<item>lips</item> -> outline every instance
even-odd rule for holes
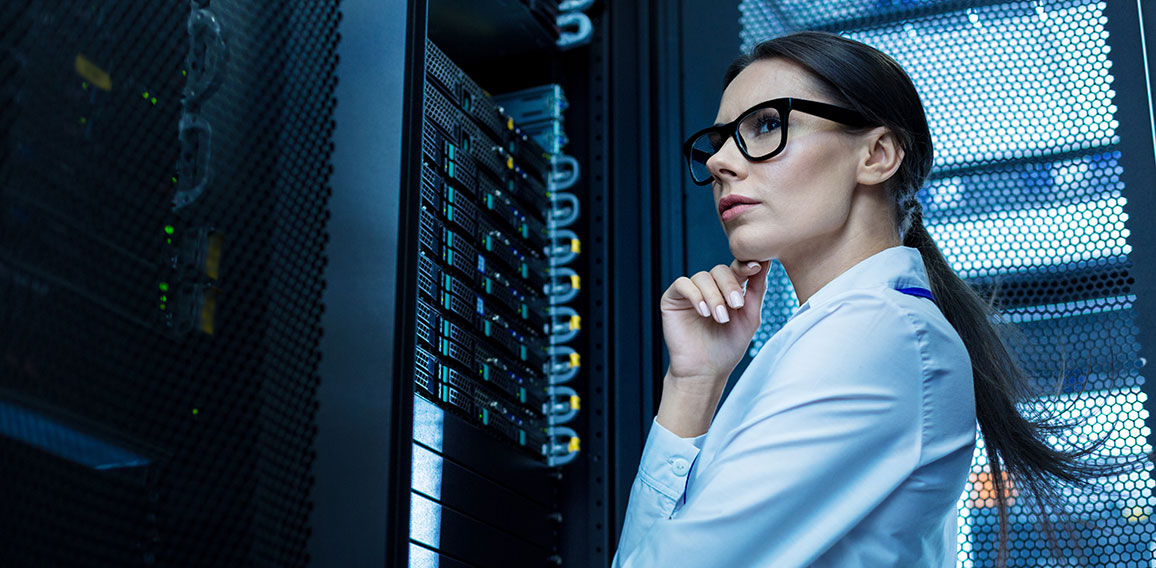
[[[718,204],[719,213],[723,220],[725,221],[736,216],[751,206],[760,203],[756,200],[745,196],[732,194],[721,198]]]

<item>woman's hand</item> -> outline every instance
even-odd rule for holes
[[[681,387],[719,389],[741,359],[761,321],[761,307],[766,288],[766,272],[770,262],[741,262],[736,260],[729,266],[719,264],[708,272],[700,272],[690,277],[679,277],[665,292],[660,301],[664,338],[670,357],[667,381],[677,381]]]

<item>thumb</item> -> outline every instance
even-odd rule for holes
[[[759,267],[757,271],[748,276],[745,298],[746,303],[755,302],[761,306],[767,287],[766,280],[771,260],[754,263],[748,263],[752,271],[755,264]]]

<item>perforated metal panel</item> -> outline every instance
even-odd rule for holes
[[[740,6],[744,50],[767,38],[797,29],[826,29],[874,45],[896,58],[912,76],[927,109],[935,145],[935,169],[920,195],[928,228],[955,270],[986,294],[994,291],[1003,316],[1020,330],[1011,342],[1041,393],[1060,393],[1027,401],[1025,408],[1058,412],[1061,418],[1082,418],[1075,437],[1086,440],[1108,437],[1107,457],[1137,457],[1149,450],[1133,301],[1133,273],[1120,156],[1129,149],[1119,147],[1105,3],[1082,0],[1037,2],[781,2],[746,0]],[[1089,566],[1150,567],[1154,534],[1151,475],[1145,471],[1097,482],[1089,490],[1066,492],[1075,529],[1072,542],[1061,543],[1065,559]],[[998,527],[982,439],[976,450],[970,484],[960,499],[959,565],[988,567],[996,562]],[[1013,497],[1009,566],[1056,566],[1030,506]],[[762,328],[755,337],[752,354],[787,320],[797,303],[785,274],[777,264],[771,277]]]
[[[10,566],[305,566],[318,373],[323,256],[331,144],[337,13],[336,2],[151,1],[39,2],[17,0],[0,6],[0,340],[0,563]]]

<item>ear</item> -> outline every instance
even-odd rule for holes
[[[898,170],[902,162],[905,153],[894,133],[886,127],[876,127],[864,135],[864,158],[859,167],[857,179],[858,183],[868,186],[878,185],[887,182]]]

